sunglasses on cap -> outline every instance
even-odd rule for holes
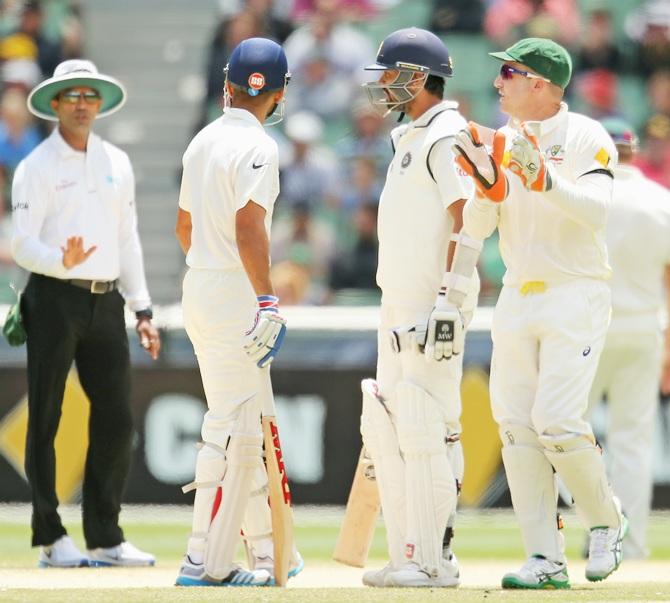
[[[101,100],[101,97],[99,93],[95,91],[79,92],[80,91],[70,90],[72,91],[62,92],[59,98],[64,102],[70,104],[76,104],[80,98],[83,98],[86,104],[94,104]]]
[[[541,76],[522,70],[518,69],[507,64],[503,64],[500,69],[500,75],[503,80],[508,80],[512,79],[513,75],[517,74],[531,79],[539,79],[550,83],[550,80]]]

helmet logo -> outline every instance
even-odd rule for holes
[[[404,168],[408,167],[411,162],[412,158],[411,153],[408,151],[403,157],[401,161],[401,167]]]
[[[250,88],[257,91],[262,89],[265,85],[265,78],[263,74],[258,72],[255,72],[250,75],[248,79],[248,83]]]

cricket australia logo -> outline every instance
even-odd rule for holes
[[[564,159],[564,148],[559,144],[552,146],[548,148],[545,154],[548,160],[557,163],[562,163]]]
[[[409,166],[412,160],[411,152],[407,152],[403,157],[401,163],[401,168],[405,168]]]

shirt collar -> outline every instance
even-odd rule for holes
[[[63,138],[57,125],[52,132],[49,138],[51,144],[62,158],[84,156],[86,152],[79,151],[70,146]],[[87,151],[92,151],[98,146],[99,137],[90,131],[87,143]]]
[[[449,100],[444,100],[426,111],[420,116],[409,124],[410,128],[426,127],[437,114],[449,109],[458,109],[458,102]]]
[[[223,117],[225,118],[237,120],[240,120],[252,125],[262,128],[263,127],[259,120],[250,112],[248,110],[239,108],[227,107],[224,111]]]
[[[567,103],[561,101],[559,111],[551,117],[540,122],[540,136],[544,136],[555,129],[567,119],[568,109]],[[508,123],[509,126],[518,131],[520,130],[521,121],[511,118]]]

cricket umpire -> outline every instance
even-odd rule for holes
[[[131,458],[132,421],[130,405],[130,362],[124,315],[125,302],[137,317],[137,331],[144,349],[156,360],[160,347],[159,334],[151,322],[151,304],[144,273],[142,252],[137,230],[133,171],[127,154],[90,132],[95,119],[118,111],[127,99],[124,87],[114,78],[100,74],[94,64],[85,60],[68,60],[57,66],[53,76],[35,87],[28,97],[28,108],[38,117],[59,123],[52,133],[17,168],[13,183],[13,223],[12,252],[16,262],[31,273],[22,300],[22,316],[26,326],[29,412],[25,470],[32,490],[32,546],[41,545],[40,566],[73,567],[84,565],[153,565],[155,558],[126,542],[118,522],[122,493]],[[81,553],[67,535],[57,511],[54,440],[59,424],[65,384],[73,359],[90,404],[89,441],[83,487],[83,526],[88,555]]]

